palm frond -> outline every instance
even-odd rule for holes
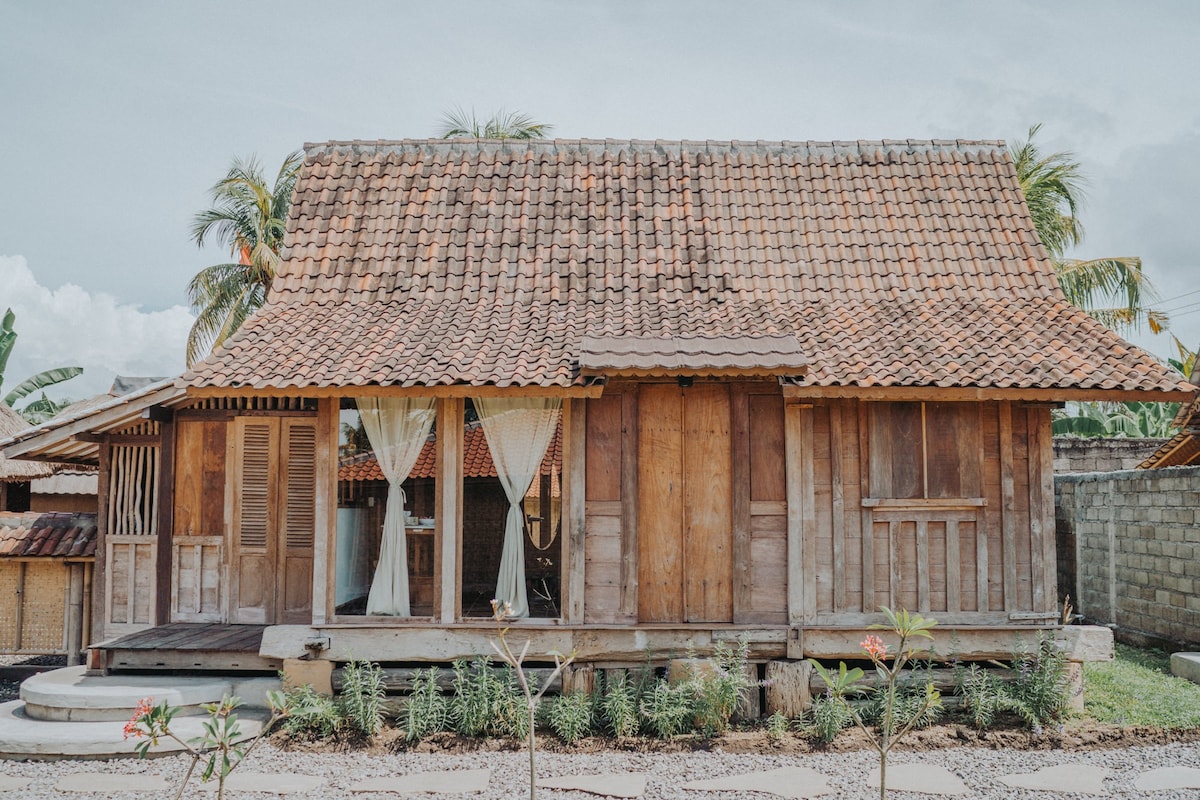
[[[3,382],[3,376],[16,341],[17,335],[14,329],[15,315],[10,307],[0,322],[0,386]]]
[[[546,138],[554,128],[551,124],[537,122],[531,115],[521,112],[507,112],[503,108],[484,120],[477,117],[473,109],[469,112],[459,107],[443,115],[438,135],[442,139],[463,138],[504,139],[527,140]]]
[[[82,374],[83,370],[81,367],[63,367],[40,372],[24,380],[4,397],[2,402],[11,408],[18,401],[28,395],[52,385],[60,383]]]

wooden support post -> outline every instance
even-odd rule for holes
[[[1043,506],[1044,501],[1040,473],[1040,450],[1042,445],[1039,433],[1039,408],[1025,408],[1027,454],[1028,500],[1029,506],[1032,600],[1031,610],[1040,612],[1049,610],[1046,597],[1047,577],[1044,568],[1044,546],[1043,539],[1048,534],[1043,528]],[[1053,526],[1049,532],[1049,537],[1053,538]],[[1051,491],[1051,504],[1053,496]]]
[[[638,611],[639,546],[638,541],[638,393],[632,390],[622,393],[621,432],[621,530],[620,611],[623,616],[636,618]]]
[[[85,603],[84,588],[84,569],[85,565],[81,562],[69,562],[67,566],[69,573],[69,580],[67,614],[67,638],[66,645],[68,666],[80,663],[84,640],[84,607]]]
[[[875,595],[874,519],[872,509],[863,504],[860,514],[862,561],[862,603],[861,612],[871,613],[877,610]],[[859,401],[857,405],[858,456],[859,462],[860,502],[870,497],[870,480],[869,423],[866,403]]]
[[[563,540],[566,568],[564,622],[581,623],[584,617],[586,498],[586,400],[571,398],[565,400],[563,427],[564,495],[563,516],[566,534]]]
[[[569,666],[561,673],[561,693],[564,695],[580,693],[590,697],[595,691],[596,672],[591,664]]]
[[[23,648],[23,635],[25,603],[26,562],[22,561],[17,564],[16,595],[16,601],[14,627],[14,650],[18,652]]]
[[[848,572],[846,565],[844,490],[843,485],[842,456],[843,428],[842,415],[843,403],[835,403],[828,407],[830,434],[830,457],[832,508],[832,540],[833,562],[832,576],[833,586],[833,607],[836,612],[841,613],[849,610],[846,606],[846,576]]]
[[[1041,550],[1033,549],[1033,560],[1040,560],[1044,590],[1044,607],[1035,606],[1034,611],[1049,612],[1058,611],[1057,562],[1057,545],[1055,531],[1053,467],[1053,452],[1050,409],[1044,406],[1030,408],[1029,418],[1030,444],[1029,460],[1031,471],[1030,479],[1031,493],[1036,483],[1038,490],[1039,502],[1031,505],[1031,519],[1037,520],[1041,531]]]
[[[172,558],[174,543],[173,518],[174,504],[174,476],[175,426],[172,419],[159,422],[160,437],[157,452],[157,494],[156,523],[154,529],[147,532],[157,536],[156,573],[153,624],[160,625],[170,622],[172,595],[177,589],[172,579]],[[152,449],[149,455],[155,455]]]
[[[1015,515],[1013,461],[1012,406],[1011,401],[999,401],[999,450],[1001,470],[1001,511],[1002,548],[1004,591],[1004,609],[1008,611],[1018,610],[1016,591],[1017,579],[1016,566]]]
[[[337,502],[337,452],[339,437],[340,400],[336,398],[319,398],[315,437],[314,472],[315,485],[312,584],[312,622],[317,625],[327,622],[334,612],[336,568]],[[201,563],[201,550],[197,547],[197,564]]]
[[[731,466],[732,500],[731,513],[732,517],[733,601],[733,622],[744,622],[751,609],[752,574],[751,551],[751,496],[749,412],[749,395],[743,390],[735,388],[731,393],[731,425],[732,455]]]
[[[443,398],[438,401],[438,480],[436,486],[437,508],[435,536],[440,545],[435,580],[439,605],[439,618],[443,624],[453,624],[457,619],[461,596],[462,485],[464,424],[464,402],[462,398]]]
[[[958,520],[950,519],[946,521],[946,539],[945,544],[947,608],[947,612],[959,612],[961,608],[961,553]]]
[[[91,615],[93,639],[97,641],[104,639],[108,621],[106,604],[107,592],[107,540],[109,524],[109,513],[111,470],[111,446],[103,441],[99,446],[98,494],[97,499],[97,528],[93,570],[91,603],[92,611]]]
[[[812,405],[786,403],[784,414],[786,491],[787,495],[787,560],[788,568],[787,587],[789,624],[796,624],[813,619],[815,615],[815,563],[815,518],[812,453]]]
[[[811,706],[810,679],[812,667],[808,661],[771,661],[766,664],[765,673],[765,706],[764,713],[769,716],[778,712],[790,719],[798,718]]]

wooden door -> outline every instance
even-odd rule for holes
[[[648,384],[641,387],[639,399],[638,466],[639,620],[645,622],[732,622],[732,476],[731,409],[728,388],[717,384],[681,388],[670,384]]]
[[[311,591],[315,510],[315,422],[302,418],[239,417],[234,420],[230,440],[228,484],[230,575],[229,620],[235,623],[302,623],[311,621]]]
[[[180,418],[175,423],[174,508],[171,541],[171,599],[170,618],[172,622],[223,622],[226,614],[224,566],[225,543],[223,504],[212,499],[220,496],[226,485],[227,422],[221,420]]]

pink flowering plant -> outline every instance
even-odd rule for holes
[[[897,713],[897,692],[902,672],[913,659],[912,640],[918,638],[933,639],[932,629],[938,622],[904,610],[894,612],[886,607],[880,607],[887,623],[871,625],[870,629],[887,630],[897,635],[900,640],[893,651],[880,636],[870,634],[860,643],[860,647],[874,667],[878,680],[875,688],[857,685],[865,676],[865,671],[857,667],[849,669],[843,661],[835,673],[813,660],[809,661],[825,682],[830,697],[843,704],[855,724],[862,730],[880,756],[880,799],[886,800],[886,773],[888,753],[917,723],[941,707],[941,696],[931,681],[926,683],[922,702],[914,713],[906,714],[904,720],[899,719]],[[861,711],[849,699],[852,695],[882,692],[882,713],[877,731],[870,729],[864,721]]]
[[[179,709],[165,700],[155,705],[150,697],[139,701],[134,713],[124,729],[125,739],[139,739],[134,752],[145,759],[151,747],[157,746],[161,740],[168,739],[177,743],[190,758],[191,762],[174,798],[181,798],[197,766],[202,762],[201,782],[217,779],[217,800],[223,800],[226,779],[251,753],[279,721],[298,710],[282,692],[274,691],[266,693],[270,715],[256,736],[244,737],[236,710],[242,704],[239,698],[226,696],[218,703],[203,704],[210,717],[203,723],[203,735],[186,741],[170,729]]]

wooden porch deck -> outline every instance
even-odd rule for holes
[[[93,645],[89,663],[92,668],[108,671],[139,670],[271,671],[277,671],[283,666],[280,659],[260,657],[259,653],[265,625],[238,625],[207,623],[171,623],[125,635]]]

